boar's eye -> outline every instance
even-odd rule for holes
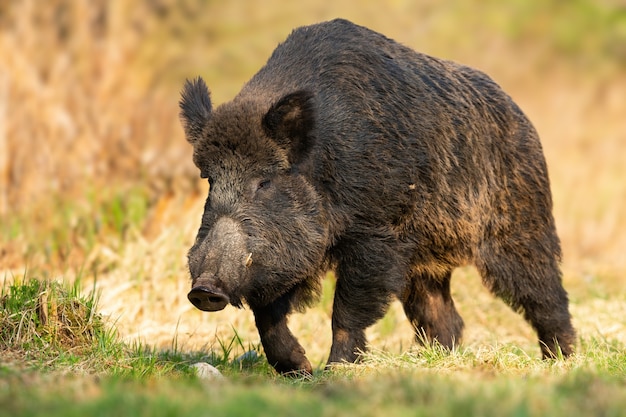
[[[257,186],[257,191],[259,190],[268,188],[270,186],[271,182],[269,179],[260,180]]]

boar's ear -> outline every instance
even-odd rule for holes
[[[180,108],[180,116],[187,139],[191,144],[195,144],[201,137],[203,128],[210,118],[212,108],[209,91],[203,79],[199,77],[191,81],[187,79],[181,93]]]
[[[313,131],[315,122],[314,107],[314,99],[312,94],[307,91],[299,91],[286,95],[273,105],[266,114],[263,119],[263,127],[267,135],[271,138],[280,146],[284,148],[288,151],[288,158],[290,163],[296,164],[302,161],[308,154],[313,144]]]

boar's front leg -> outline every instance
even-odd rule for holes
[[[335,254],[340,260],[335,272],[337,277],[333,308],[332,321],[333,340],[327,365],[343,362],[355,362],[359,359],[360,353],[366,350],[366,342],[365,330],[385,315],[394,294],[398,294],[403,281],[398,265],[397,252],[386,241],[391,239],[361,236],[351,239],[344,239],[335,249]]]
[[[298,342],[287,326],[287,316],[291,310],[288,296],[284,296],[266,306],[258,307],[252,307],[255,317],[256,324],[268,362],[279,372],[283,374],[293,372],[302,372],[312,374],[312,367],[305,355],[305,350]]]

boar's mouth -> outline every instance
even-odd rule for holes
[[[229,298],[225,295],[221,293],[204,286],[199,286],[193,288],[188,294],[189,301],[197,308],[203,311],[219,311],[225,308],[229,302]]]

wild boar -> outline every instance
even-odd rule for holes
[[[559,267],[561,249],[554,222],[548,173],[538,134],[524,113],[502,89],[484,73],[466,66],[418,53],[377,33],[341,19],[295,29],[234,99],[214,109],[205,82],[200,78],[185,83],[180,104],[186,138],[193,146],[193,160],[210,186],[199,232],[188,256],[192,285],[188,298],[199,310],[218,311],[229,303],[240,308],[245,302],[253,311],[267,360],[280,372],[313,371],[304,350],[287,327],[288,315],[315,302],[325,271],[334,270],[337,278],[332,317],[332,345],[328,362],[355,361],[366,346],[365,329],[383,316],[394,297],[400,300],[417,333],[450,348],[461,340],[463,324],[450,293],[451,272],[461,265],[474,264],[488,289],[522,314],[537,332],[543,357],[572,354],[575,337]]]

